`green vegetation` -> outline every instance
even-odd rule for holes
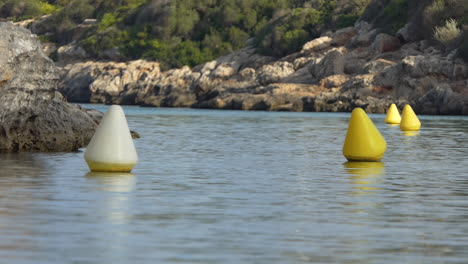
[[[408,5],[408,1],[406,0],[392,0],[384,9],[384,13],[390,23],[389,24],[390,29],[391,33],[395,33],[407,23],[408,19],[407,15]]]
[[[461,33],[461,31],[456,20],[452,19],[448,19],[450,20],[447,20],[444,26],[436,26],[434,32],[434,38],[446,46],[450,46],[452,44],[460,37]]]
[[[36,0],[0,0],[0,15],[3,17],[10,17],[17,21],[22,20],[28,19],[56,12],[58,8],[54,5],[46,1]]]
[[[468,27],[468,1],[464,0],[434,0],[424,11],[424,27],[431,31],[433,38],[450,50],[459,47],[459,53],[462,57],[467,58],[466,51],[467,42],[466,35],[466,31],[463,35],[462,29]]]
[[[79,0],[0,0],[0,16],[18,20],[52,13],[50,17],[35,25],[36,31],[40,34],[48,33],[48,39],[62,45],[77,39],[87,51],[97,57],[102,57],[107,49],[118,48],[124,59],[134,59],[143,58],[160,61],[165,68],[178,67],[187,64],[191,66],[210,60],[243,47],[248,39],[253,38],[253,43],[262,54],[280,56],[300,50],[303,44],[326,30],[353,25],[370,0],[242,0]],[[88,18],[97,19],[97,23],[86,27],[77,34],[76,27]],[[25,6],[22,10],[15,7]]]

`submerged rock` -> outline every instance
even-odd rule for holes
[[[57,90],[58,74],[53,62],[45,56],[41,49],[39,41],[30,31],[10,23],[0,23],[0,152],[41,151],[73,151],[86,145],[92,136],[97,125],[96,120],[86,111],[78,106],[67,103]]]

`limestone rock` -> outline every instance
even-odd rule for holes
[[[332,43],[333,39],[331,37],[325,36],[323,37],[317,38],[311,41],[310,41],[303,45],[302,52],[311,52],[324,49],[330,47]]]
[[[73,42],[72,43],[59,47],[57,51],[58,56],[58,60],[64,62],[82,60],[88,58],[89,56],[84,49],[80,46]]]
[[[383,33],[381,33],[376,36],[374,41],[372,45],[372,48],[379,53],[383,53],[398,50],[401,46],[400,40],[397,38],[393,36]]]
[[[382,72],[386,68],[395,64],[394,62],[383,59],[376,59],[378,60],[371,61],[365,64],[364,67],[364,73],[377,73]]]
[[[227,64],[220,64],[212,73],[213,77],[216,78],[226,79],[232,76],[236,73],[235,69],[231,66]]]
[[[256,78],[256,71],[254,69],[250,68],[245,68],[239,72],[239,76],[242,81],[254,81]]]
[[[343,89],[348,90],[353,90],[366,89],[370,90],[372,89],[374,84],[373,85],[375,75],[371,74],[364,74],[362,75],[357,75],[351,78],[346,82],[343,85]]]
[[[344,72],[344,64],[345,56],[342,50],[335,48],[325,54],[324,57],[317,59],[311,63],[308,69],[311,74],[317,79],[321,79],[330,75],[343,74]]]
[[[294,73],[294,68],[292,64],[288,62],[277,62],[273,64],[264,65],[266,66],[261,67],[257,73],[257,80],[260,84],[265,85],[271,83],[279,82],[281,79],[286,77]]]
[[[336,46],[344,46],[350,43],[351,39],[356,35],[357,35],[358,31],[353,27],[348,27],[336,31],[333,35],[333,38],[331,42],[331,45]]]
[[[367,46],[371,45],[378,33],[379,33],[377,29],[373,28],[372,25],[364,21],[360,21],[357,25],[356,28],[358,31],[356,35],[351,39],[351,45],[354,46]]]
[[[97,125],[91,116],[79,106],[68,104],[57,90],[57,85],[59,77],[53,62],[45,56],[41,49],[38,39],[28,30],[16,26],[11,23],[0,23],[0,152],[39,151],[72,151],[85,146],[91,138]]]
[[[326,88],[331,88],[340,87],[349,80],[349,76],[344,74],[336,74],[338,75],[333,75],[326,77],[325,78],[321,80],[321,85]]]
[[[452,77],[454,70],[454,66],[453,62],[439,55],[427,55],[429,56],[422,55],[417,56],[408,56],[403,59],[402,62],[403,71],[408,73],[411,77],[415,78],[419,78],[427,75],[434,74],[443,75],[447,77]]]

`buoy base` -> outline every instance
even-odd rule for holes
[[[389,121],[385,121],[385,123],[393,125],[397,125],[401,123],[400,122],[399,120],[387,120]]]
[[[379,157],[371,158],[373,157],[351,157],[347,156],[346,159],[350,162],[380,162],[383,156]]]
[[[409,127],[404,127],[400,126],[400,129],[403,131],[419,131],[420,127],[421,126]]]
[[[127,173],[131,172],[131,171],[136,164],[124,164],[110,163],[106,163],[90,161],[86,161],[89,167],[92,172],[123,172]]]

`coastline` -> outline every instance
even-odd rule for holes
[[[77,58],[70,54],[57,64],[61,73],[60,92],[71,102],[79,102],[160,107],[184,107],[210,109],[252,110],[279,111],[348,112],[359,106],[369,113],[384,113],[391,103],[395,103],[400,109],[406,104],[411,104],[418,114],[447,115],[468,115],[468,64],[455,56],[454,52],[447,53],[430,45],[428,40],[403,43],[398,37],[382,33],[365,22],[359,22],[356,26],[330,32],[305,44],[301,51],[281,58],[276,58],[258,55],[250,46],[217,59],[192,68],[185,66],[181,68],[164,71],[160,69],[159,63],[142,60],[123,62],[86,60]]]

